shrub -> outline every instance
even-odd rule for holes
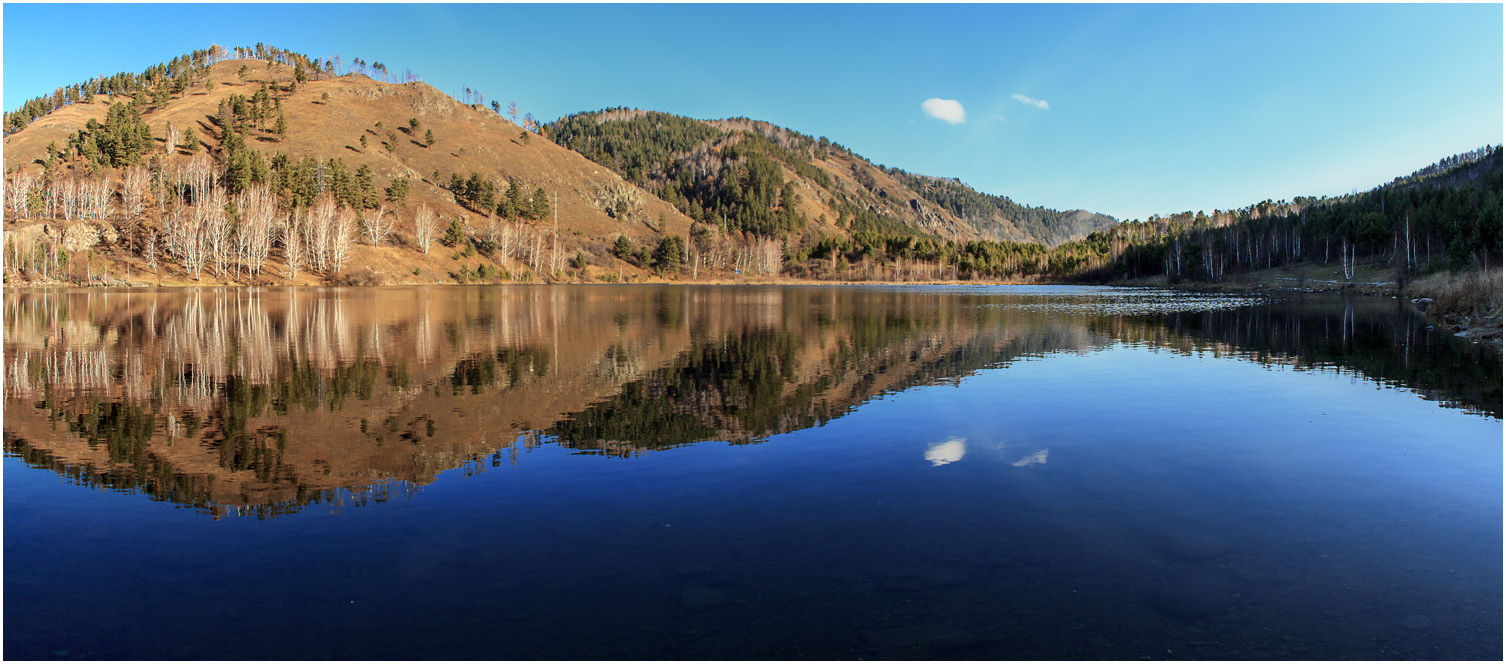
[[[377,286],[385,283],[382,275],[367,267],[362,267],[345,270],[339,274],[328,276],[325,280],[328,285],[339,286]]]
[[[1428,313],[1444,316],[1499,316],[1501,312],[1503,291],[1501,270],[1469,270],[1458,272],[1442,271],[1409,283],[1405,293],[1408,298],[1430,297],[1435,300]]]

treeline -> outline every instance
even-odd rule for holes
[[[1104,215],[1082,211],[1060,211],[1038,206],[1029,206],[1018,204],[1008,197],[981,193],[955,179],[917,175],[895,168],[884,168],[886,173],[918,192],[927,200],[972,223],[982,230],[1000,226],[999,219],[1008,220],[1031,236],[1052,245],[1111,226],[1115,220]]]
[[[1418,183],[1426,179],[1447,173],[1458,173],[1464,170],[1457,167],[1478,163],[1489,159],[1493,153],[1497,149],[1487,145],[1480,148],[1444,158],[1436,163],[1413,172],[1410,176],[1397,177],[1393,181],[1383,186],[1390,187],[1404,186]]]
[[[1102,281],[1163,275],[1173,280],[1221,281],[1233,274],[1309,261],[1337,265],[1351,282],[1359,266],[1385,267],[1398,282],[1439,269],[1500,265],[1502,257],[1502,159],[1500,146],[1444,161],[1454,166],[1429,172],[1407,184],[1383,186],[1362,194],[1333,198],[1299,198],[1292,202],[1264,201],[1239,210],[1183,213],[1121,223],[1049,249],[1041,244],[982,240],[959,243],[895,228],[862,228],[848,238],[823,236],[814,242],[786,247],[790,275],[818,279],[913,280],[917,279],[1060,280]],[[854,226],[876,224],[877,219],[860,215]]]
[[[1081,211],[1065,212],[1017,204],[1006,197],[984,195],[955,180],[923,177],[873,164],[836,143],[747,118],[702,121],[651,111],[616,108],[564,117],[548,127],[555,141],[611,169],[670,203],[692,219],[727,232],[746,232],[806,247],[819,240],[818,227],[832,225],[850,232],[868,232],[897,237],[926,236],[918,224],[935,221],[935,209],[922,206],[923,198],[988,234],[1054,244],[1107,226],[1113,219]],[[825,211],[815,220],[802,213],[802,197],[814,194]],[[881,173],[895,177],[900,187],[877,181]]]
[[[271,64],[282,64],[294,67],[294,82],[301,83],[334,73],[336,59],[324,61],[291,51],[258,43],[251,47],[235,47],[234,52],[217,45],[177,57],[168,62],[150,66],[140,73],[122,72],[56,88],[52,93],[27,100],[16,111],[4,113],[3,127],[6,135],[22,129],[38,118],[60,108],[77,103],[93,103],[95,97],[102,95],[130,95],[136,105],[163,104],[202,82],[208,82],[210,66],[232,57],[261,59]]]
[[[807,137],[792,140],[793,132],[780,133],[755,131],[753,121],[738,119],[709,123],[659,112],[624,109],[610,109],[600,112],[569,115],[547,126],[554,141],[607,167],[663,199],[694,220],[730,231],[749,232],[760,236],[778,238],[803,233],[811,220],[798,211],[798,182],[785,179],[785,167],[821,187],[830,188],[833,182],[827,173],[810,162],[816,141]]]
[[[1078,278],[1094,279],[1164,275],[1173,280],[1221,281],[1231,274],[1311,261],[1339,265],[1350,282],[1360,264],[1391,269],[1397,282],[1437,269],[1500,265],[1502,241],[1502,148],[1496,145],[1483,159],[1465,160],[1407,184],[1382,186],[1365,193],[1333,199],[1300,199],[1292,204],[1267,202],[1238,211],[1213,215],[1185,213],[1149,221],[1124,223],[1089,237]]]

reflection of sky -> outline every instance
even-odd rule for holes
[[[960,460],[966,454],[966,439],[954,437],[945,441],[931,444],[925,454],[925,459],[935,466],[945,465]]]
[[[1023,467],[1038,464],[1043,464],[1047,462],[1047,457],[1049,453],[1049,448],[1042,449],[1011,464],[1016,467]]]

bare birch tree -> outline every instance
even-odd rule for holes
[[[228,202],[224,189],[216,187],[210,189],[209,194],[202,204],[196,206],[196,213],[201,221],[200,229],[210,258],[213,261],[217,276],[223,277],[227,272],[231,250],[231,235],[230,222],[226,207]]]
[[[329,269],[329,251],[334,231],[336,212],[336,203],[331,195],[321,194],[310,210],[306,237],[306,251],[309,259],[307,265],[311,271],[323,272]]]
[[[182,172],[180,178],[189,188],[191,201],[196,205],[208,194],[208,190],[216,184],[216,175],[212,158],[205,154],[199,154],[193,158]]]
[[[113,214],[114,209],[113,202],[114,195],[112,179],[106,177],[102,179],[88,178],[81,183],[84,208],[82,218],[103,221]]]
[[[432,209],[426,204],[419,204],[415,213],[415,240],[422,253],[429,254],[429,248],[437,227],[437,219]]]
[[[136,165],[126,169],[123,182],[124,186],[122,193],[123,211],[127,217],[128,221],[139,224],[144,211],[145,199],[149,184],[149,173],[147,167],[140,165]]]
[[[34,172],[23,170],[12,173],[5,181],[5,194],[15,220],[19,220],[29,216],[27,207],[31,191],[36,185],[38,178]]]
[[[756,243],[754,250],[754,256],[758,273],[768,275],[777,275],[781,269],[783,260],[782,249],[779,243],[769,238],[760,238]]]
[[[275,229],[275,220],[277,216],[277,209],[275,197],[266,183],[249,186],[238,198],[237,206],[241,212],[241,224],[236,233],[236,245],[241,265],[254,277],[258,275],[262,266],[269,254]]]
[[[338,273],[350,255],[351,248],[355,241],[357,232],[358,216],[355,211],[348,207],[341,207],[337,212],[329,249],[330,263],[328,274]]]
[[[182,139],[182,132],[170,122],[166,124],[164,153],[168,155],[173,155]]]
[[[362,209],[361,214],[361,223],[366,237],[370,244],[377,246],[382,244],[391,231],[391,223],[385,218],[387,211],[384,204],[379,203],[376,209]]]
[[[499,259],[503,264],[512,257],[514,250],[516,231],[515,225],[503,221],[499,226],[496,240]]]
[[[285,221],[280,233],[288,279],[295,279],[304,262],[305,254],[304,225],[302,221],[302,213],[300,209],[295,208]]]
[[[184,213],[180,207],[172,213],[179,217],[174,226],[178,229],[181,245],[177,248],[178,256],[186,270],[190,272],[195,280],[199,279],[207,254],[207,244],[203,228],[206,224],[202,215],[198,209],[194,209],[192,213]]]

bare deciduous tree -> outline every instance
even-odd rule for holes
[[[192,274],[195,280],[199,278],[207,256],[207,244],[203,228],[205,220],[196,208],[191,214],[185,213],[181,207],[176,207],[171,214],[178,218],[171,225],[178,229],[179,245],[176,252],[186,270]]]
[[[276,200],[268,185],[264,183],[250,186],[237,198],[237,207],[241,213],[241,223],[236,233],[236,246],[241,264],[253,278],[258,275],[262,265],[270,252],[277,214]]]
[[[205,154],[198,154],[190,161],[186,169],[181,169],[179,179],[189,187],[191,201],[196,205],[207,195],[209,189],[216,185],[217,175],[212,158]]]
[[[517,229],[512,223],[499,223],[496,240],[499,259],[503,264],[513,257]]]
[[[141,254],[147,267],[154,271],[157,269],[157,241],[155,232],[148,232],[144,241]]]
[[[13,173],[5,180],[5,195],[15,219],[19,220],[28,216],[28,201],[31,191],[36,185],[38,178],[34,172],[24,170],[20,170]]]
[[[113,212],[112,202],[114,194],[112,181],[107,177],[102,179],[87,178],[81,180],[79,184],[82,203],[81,218],[85,219],[106,220]]]
[[[754,246],[754,257],[758,273],[768,275],[777,275],[782,267],[783,258],[782,249],[779,243],[771,239],[761,237]]]
[[[432,209],[425,204],[421,204],[416,207],[415,218],[415,240],[421,251],[425,254],[429,253],[430,244],[437,229],[437,219]]]
[[[385,218],[387,212],[384,204],[379,203],[376,209],[363,209],[361,213],[361,223],[368,241],[374,246],[379,246],[391,232],[391,222]]]
[[[182,140],[182,132],[170,123],[167,123],[166,130],[164,152],[169,155],[174,154],[178,145]]]
[[[196,213],[201,221],[200,229],[210,257],[214,264],[217,275],[222,277],[226,274],[230,262],[231,244],[230,220],[226,208],[228,202],[224,189],[216,187],[211,189],[208,196],[201,204],[196,206]]]
[[[356,212],[348,207],[341,207],[337,212],[329,251],[330,259],[329,274],[337,273],[349,257],[350,251],[356,237],[358,218]]]
[[[301,210],[295,208],[284,223],[280,234],[283,248],[288,279],[295,279],[303,264],[305,257],[305,243],[304,236],[305,230]]]
[[[322,271],[329,270],[331,241],[335,230],[336,204],[332,196],[322,193],[314,204],[310,211],[306,236],[306,248],[309,270]]]
[[[149,184],[149,173],[147,167],[140,165],[127,168],[124,174],[122,197],[124,211],[128,221],[139,225],[144,209],[145,199]]]

